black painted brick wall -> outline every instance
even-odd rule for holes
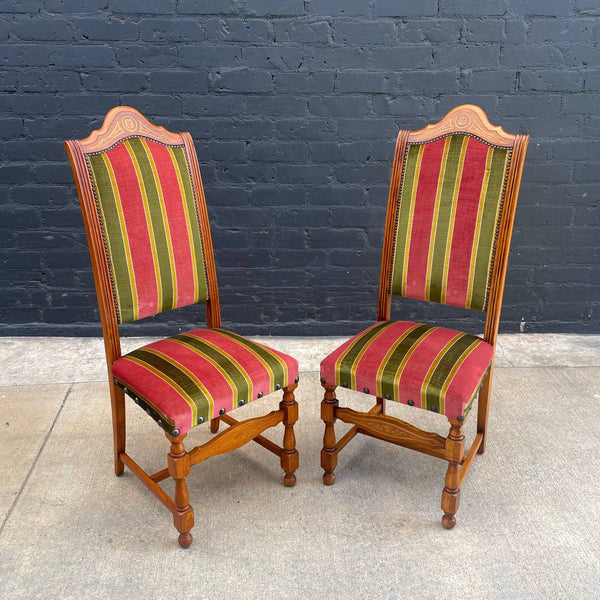
[[[71,172],[61,143],[64,138],[86,136],[115,104],[130,104],[170,130],[190,130],[197,146],[212,223],[225,325],[247,333],[300,334],[350,334],[375,319],[383,220],[395,138],[398,128],[418,128],[437,120],[458,103],[475,102],[509,132],[528,132],[532,137],[523,180],[505,297],[502,331],[599,331],[600,65],[600,9],[597,0],[0,0],[0,268],[0,334],[95,334],[99,332],[89,260]],[[466,311],[402,300],[394,307],[397,318],[435,320],[470,329],[480,330],[480,318]],[[193,307],[149,320],[138,332],[159,333],[200,324],[203,310]]]

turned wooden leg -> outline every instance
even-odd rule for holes
[[[174,498],[175,508],[173,512],[174,525],[180,534],[178,540],[181,547],[186,548],[190,546],[193,540],[192,534],[190,532],[194,525],[194,517],[193,510],[189,503],[189,495],[185,479],[190,471],[189,455],[185,450],[183,441],[187,434],[180,435],[176,437],[166,434],[167,439],[171,442],[170,452],[168,455],[168,470],[175,483],[175,493]]]
[[[294,431],[294,425],[297,421],[298,417],[298,406],[293,393],[298,384],[293,384],[283,388],[283,398],[279,406],[281,411],[283,411],[284,436],[283,443],[283,451],[281,457],[281,466],[285,473],[283,481],[286,486],[291,487],[295,485],[296,481],[295,471],[298,467],[299,463],[299,455],[296,446],[296,441]]]
[[[219,417],[215,417],[217,418],[212,419],[210,423],[210,432],[214,434],[218,432],[219,430],[220,421]]]
[[[124,471],[124,464],[119,457],[120,453],[125,452],[126,429],[125,410],[125,395],[123,389],[112,382],[110,386],[113,432],[114,452],[114,468],[116,476],[122,475]]]
[[[478,450],[478,454],[483,454],[485,450],[487,435],[487,429],[489,410],[489,403],[491,391],[493,365],[492,367],[479,391],[478,398],[477,432],[483,434],[482,441]]]
[[[324,470],[323,481],[326,485],[332,485],[335,481],[335,476],[334,471],[337,465],[337,456],[336,439],[334,426],[336,421],[335,410],[339,405],[335,393],[336,385],[322,384],[325,389],[324,399],[321,404],[321,417],[325,424],[325,428],[323,442],[323,448],[321,452],[321,465]]]
[[[442,523],[445,528],[450,529],[456,525],[456,521],[455,514],[458,510],[460,499],[460,476],[459,465],[464,456],[465,440],[462,430],[463,425],[461,421],[450,420],[451,426],[449,435],[446,441],[446,458],[449,462],[445,480],[445,486],[442,493],[441,507],[444,512],[442,519]]]

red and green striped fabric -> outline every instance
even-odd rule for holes
[[[298,364],[294,358],[226,330],[206,328],[189,331],[142,347],[122,357],[113,363],[112,374],[118,384],[126,388],[139,404],[170,434],[177,429],[181,435],[197,425],[246,404],[293,383],[298,378]]]
[[[397,321],[385,321],[377,323],[353,337],[321,362],[321,378],[326,382],[402,403],[445,414],[450,419],[463,418],[468,412],[493,357],[493,347],[479,337],[453,330],[420,323]]]
[[[167,146],[139,136],[124,140],[105,152],[87,154],[86,158],[91,178],[106,251],[119,323],[125,323],[172,309],[208,299],[208,291],[201,233],[185,146]]]
[[[395,231],[390,293],[407,297],[481,310],[486,309],[498,227],[510,157],[510,149],[491,146],[472,136],[455,134],[422,144],[409,144],[405,154]]]

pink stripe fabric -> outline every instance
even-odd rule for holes
[[[176,306],[184,306],[195,302],[194,280],[191,276],[194,270],[191,252],[192,245],[185,216],[185,203],[168,148],[159,144],[147,142],[156,166],[164,199],[171,242],[171,249],[174,258],[177,287],[177,293]],[[193,219],[190,224],[192,227],[197,226]],[[195,215],[190,216],[195,220]]]
[[[197,329],[144,346],[115,361],[112,368],[113,375],[121,385],[128,387],[143,401],[142,406],[151,406],[172,423],[172,427],[165,427],[166,431],[178,430],[183,433],[200,423],[230,411],[295,382],[298,376],[298,365],[294,358],[226,331],[214,329]],[[250,348],[257,345],[260,359]],[[268,369],[265,362],[271,365]]]
[[[323,377],[322,373],[325,371],[330,374],[335,374],[335,363],[344,351],[352,345],[358,336],[376,327],[380,323],[376,323],[345,342],[325,358],[324,358],[320,364],[321,372],[321,376]],[[333,381],[334,377],[330,376],[328,381]],[[388,349],[385,347],[384,351]]]
[[[407,272],[406,293],[407,297],[425,298],[428,261],[428,256],[438,182],[445,143],[445,139],[441,139],[424,146],[422,161],[422,165],[427,165],[427,168],[421,168],[418,180],[418,186],[415,201],[414,216],[409,253],[409,260]]]
[[[448,272],[448,284],[446,294],[446,303],[458,306],[466,306],[469,281],[469,275],[471,255],[474,249],[473,242],[476,224],[480,193],[485,173],[486,160],[489,147],[473,138],[469,138],[465,159],[465,168],[461,179]]]
[[[422,408],[421,386],[433,361],[434,361],[438,351],[446,345],[457,333],[456,331],[444,328],[437,328],[427,335],[423,343],[416,348],[407,362],[405,368],[400,377],[399,385],[400,397],[405,399],[406,404],[410,400],[414,401],[414,406]]]
[[[184,367],[197,377],[203,384],[209,388],[211,395],[215,401],[213,416],[217,416],[222,407],[228,412],[232,410],[234,406],[234,398],[233,391],[226,378],[223,374],[213,363],[184,345],[170,339],[167,339],[155,344],[151,344],[149,347],[158,349]]]
[[[446,346],[452,347],[465,334],[455,330],[402,321],[394,322],[390,321],[388,326],[364,346],[364,354],[352,364],[341,356],[356,344],[357,348],[363,344],[364,334],[375,327],[381,326],[382,322],[377,323],[356,335],[334,351],[321,362],[321,378],[332,384],[338,383],[360,392],[385,396],[379,387],[385,383],[385,389],[394,389],[392,400],[422,408],[422,392],[439,393],[439,407],[448,418],[455,419],[463,416],[491,362],[493,355],[493,346],[474,336],[467,336],[465,359],[452,376],[452,363],[448,364],[448,355],[441,354]],[[444,364],[448,373],[448,383],[445,389],[439,381],[439,375],[432,377],[440,363],[436,363],[437,356],[445,356]],[[405,333],[406,335],[388,359],[387,369],[385,368],[386,354]],[[400,369],[402,362],[410,351],[410,356]],[[452,355],[458,361],[461,357],[454,351]],[[392,385],[398,372],[398,384]],[[352,383],[352,373],[356,379]],[[430,385],[433,381],[433,392]]]
[[[134,170],[133,162],[124,144],[120,144],[105,154],[111,162],[121,202],[131,254],[138,298],[139,318],[158,313],[158,287],[155,272],[151,242],[146,224],[147,220],[138,180],[130,175]]]
[[[113,364],[112,372],[115,377],[138,395],[151,401],[153,406],[173,423],[175,428],[185,432],[192,426],[192,408],[177,391],[162,378],[134,361],[120,359]]]
[[[480,365],[484,363],[488,364],[492,361],[493,355],[493,347],[487,343],[479,345],[476,350],[468,355],[460,367],[455,378],[449,386],[446,395],[447,412],[459,414],[459,410],[462,411],[464,406],[463,389],[475,389],[481,382],[482,377],[485,372],[481,370]]]

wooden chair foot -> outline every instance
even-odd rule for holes
[[[299,465],[299,455],[297,450],[289,451],[284,450],[281,457],[281,466],[285,473],[283,480],[285,487],[293,487],[296,482],[296,477],[294,473]]]
[[[321,466],[324,471],[323,477],[323,481],[325,485],[331,485],[336,482],[336,477],[334,471],[337,465],[337,452],[328,450],[330,449],[323,448],[321,455]]]
[[[185,533],[180,533],[178,540],[179,545],[183,548],[187,548],[191,545],[193,541],[193,537],[191,533],[189,532],[183,532]]]
[[[218,432],[219,430],[220,420],[217,416],[217,418],[212,419],[210,423],[210,432],[214,434]]]
[[[296,483],[296,478],[295,474],[291,473],[286,473],[283,479],[284,485],[287,487],[293,487]]]
[[[336,480],[336,475],[332,472],[328,472],[326,471],[323,475],[323,481],[325,485],[330,485],[334,484]]]
[[[449,513],[445,513],[441,521],[444,528],[449,529],[453,529],[456,524],[456,518],[454,514]]]

